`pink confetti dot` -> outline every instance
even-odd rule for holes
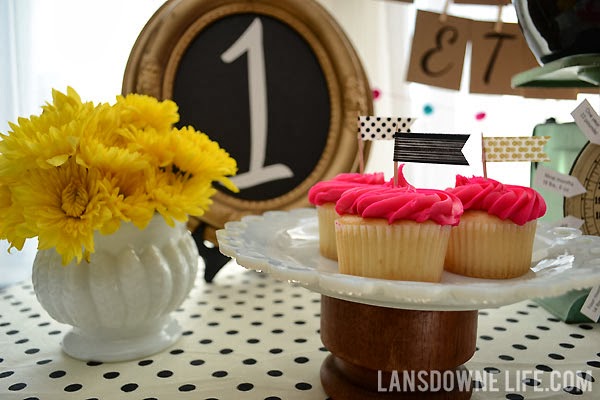
[[[479,112],[475,115],[475,119],[479,121],[483,120],[484,118],[485,120],[486,114],[485,112]]]
[[[373,99],[376,100],[381,96],[381,91],[379,89],[375,88],[372,90]]]

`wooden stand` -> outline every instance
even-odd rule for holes
[[[477,311],[417,311],[374,306],[322,296],[321,305],[321,338],[324,345],[331,353],[321,365],[321,381],[325,391],[334,400],[419,399],[467,399],[471,397],[470,380],[465,384],[466,369],[461,365],[471,358],[475,351],[477,328]]]

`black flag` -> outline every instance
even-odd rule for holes
[[[470,135],[456,134],[440,134],[418,133],[396,133],[394,136],[394,156],[393,161],[398,162],[410,162],[440,164],[465,165],[470,165],[461,151]]]

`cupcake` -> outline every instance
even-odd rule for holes
[[[333,260],[337,260],[337,253],[335,237],[334,221],[338,216],[334,209],[336,201],[338,200],[342,193],[349,189],[366,185],[380,185],[384,184],[384,174],[380,172],[367,174],[353,173],[344,173],[336,175],[333,179],[319,182],[310,188],[308,195],[309,202],[316,207],[317,213],[319,232],[319,246],[320,254],[325,257]]]
[[[492,279],[506,279],[522,276],[530,270],[537,219],[544,215],[546,210],[545,201],[539,193],[528,187],[504,184],[492,179],[479,177],[466,178],[457,174],[455,187],[446,190],[458,197],[463,204],[464,212],[459,225],[452,229],[445,262],[445,269],[451,272],[472,277]]]
[[[416,189],[412,187],[394,187],[390,185],[375,187],[363,187],[351,189],[344,192],[336,203],[335,210],[340,215],[335,224],[339,271],[346,274],[383,279],[440,282],[443,271],[443,264],[451,227],[458,224],[463,208],[457,197],[445,191],[430,189]]]

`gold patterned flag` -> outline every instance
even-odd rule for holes
[[[537,136],[535,137],[483,137],[483,145],[486,162],[514,162],[519,161],[542,162],[550,161],[549,157],[544,151],[544,146],[550,138],[549,136]]]

